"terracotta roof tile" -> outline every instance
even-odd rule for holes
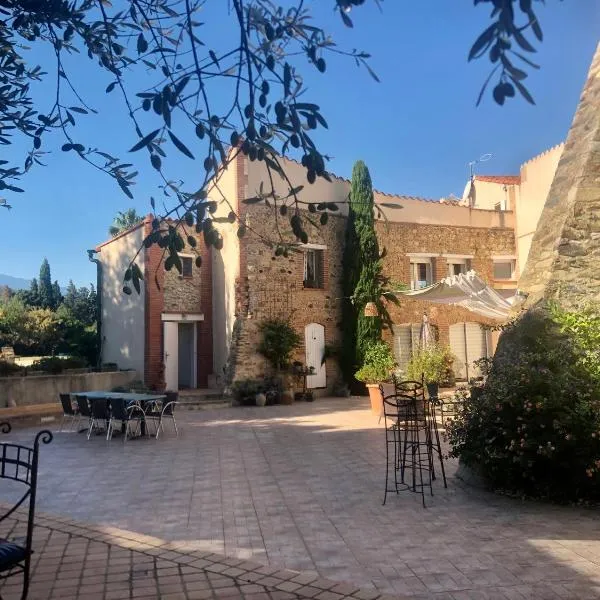
[[[475,175],[475,180],[479,181],[495,183],[510,185],[519,185],[521,181],[520,175]]]

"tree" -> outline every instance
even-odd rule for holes
[[[44,259],[40,268],[39,285],[39,304],[41,308],[48,308],[52,309],[55,306],[53,294],[53,290],[51,278],[50,266],[46,257]]]
[[[70,279],[68,284],[65,295],[62,302],[72,310],[77,300],[77,289],[72,279]]]
[[[88,0],[0,0],[0,41],[3,51],[0,63],[0,143],[9,144],[15,139],[27,142],[27,152],[22,161],[16,152],[0,165],[0,190],[19,194],[23,189],[15,184],[33,165],[41,165],[47,134],[58,131],[64,138],[62,151],[72,153],[113,178],[127,197],[134,198],[132,190],[137,172],[133,163],[138,157],[145,156],[162,180],[161,191],[171,200],[145,243],[161,245],[180,270],[177,253],[182,241],[179,231],[160,220],[174,215],[204,231],[206,241],[217,248],[223,243],[211,222],[212,202],[228,203],[227,195],[218,188],[219,174],[240,151],[252,159],[266,162],[270,180],[273,174],[283,177],[290,186],[285,196],[278,196],[268,182],[258,200],[269,200],[276,219],[289,207],[302,208],[298,186],[294,187],[281,167],[280,157],[291,153],[301,159],[309,184],[318,177],[328,179],[326,157],[313,140],[313,130],[328,127],[317,102],[310,101],[302,73],[306,67],[325,74],[328,54],[345,55],[377,79],[367,62],[370,56],[365,52],[338,48],[332,38],[315,20],[303,0],[282,4],[270,0],[230,0],[221,22],[201,23],[198,15],[208,0],[125,0],[115,3]],[[492,23],[472,45],[469,60],[489,56],[499,81],[492,91],[495,101],[501,104],[518,92],[532,102],[523,82],[527,68],[536,67],[525,54],[536,50],[526,38],[529,29],[539,40],[543,37],[531,0],[478,0],[476,4],[493,4]],[[77,54],[86,55],[97,64],[98,74],[84,69],[87,77],[106,76],[106,92],[119,94],[134,131],[130,161],[117,158],[86,139],[77,122],[98,110],[81,97],[85,82],[75,80],[70,68]],[[185,157],[203,162],[204,174],[189,187],[172,179],[165,170],[167,154],[173,149]],[[350,11],[366,3],[365,0],[330,0],[345,26],[352,27]],[[287,215],[297,241],[306,241],[305,215],[289,209]],[[203,25],[223,32],[223,47],[213,48],[203,45]],[[137,290],[141,273],[134,261],[126,273],[125,291],[130,293],[129,281]],[[54,64],[47,74],[29,56],[52,55]],[[48,80],[56,89],[35,95],[36,84]],[[39,105],[34,98],[54,98],[50,107]],[[207,186],[210,184],[213,201],[207,200]],[[525,61],[521,69],[513,65],[515,60]],[[248,226],[238,223],[241,236]],[[146,87],[139,89],[135,82],[143,80]],[[230,206],[234,222],[239,217]]]
[[[31,282],[29,290],[18,290],[15,295],[22,303],[28,307],[39,307],[40,303],[39,288],[37,278],[33,278]]]
[[[95,325],[96,321],[96,299],[97,295],[94,286],[90,284],[90,288],[84,287],[77,289],[72,280],[70,279],[62,305],[68,308],[73,318],[87,326]]]
[[[59,284],[57,280],[55,280],[52,286],[53,308],[56,309],[59,307],[63,300],[62,292]]]
[[[135,208],[131,208],[123,212],[119,211],[114,219],[113,223],[109,228],[109,234],[113,237],[142,221],[143,221],[144,217],[137,215]]]
[[[389,289],[389,281],[382,273],[382,258],[375,230],[374,201],[371,177],[365,162],[358,160],[353,168],[349,201],[349,213],[346,225],[345,241],[343,259],[343,283],[344,301],[342,306],[343,316],[343,345],[342,368],[346,381],[351,384],[354,379],[354,373],[358,367],[362,365],[367,347],[381,340],[382,326],[391,326],[391,321],[386,306],[386,300],[398,302]],[[378,317],[369,317],[364,315],[364,309],[367,302],[374,302],[378,310]]]
[[[8,302],[15,294],[14,290],[12,290],[9,286],[5,285],[0,285],[0,304],[2,304]]]

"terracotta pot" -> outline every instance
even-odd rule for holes
[[[377,416],[383,416],[383,400],[381,392],[379,388],[379,384],[367,384],[366,386],[368,390],[371,404],[371,409],[373,413]]]

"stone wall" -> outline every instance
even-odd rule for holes
[[[181,227],[180,232],[185,242],[185,246],[180,254],[191,257],[193,264],[191,277],[183,277],[176,268],[164,272],[164,312],[201,313],[206,307],[201,304],[203,286],[210,285],[210,280],[207,276],[206,267],[210,267],[209,253],[204,242],[202,233],[197,234],[194,228]],[[197,254],[202,257],[203,267],[199,269],[194,265]],[[196,248],[191,247],[187,240],[189,235],[196,240]]]
[[[386,248],[383,273],[393,281],[410,285],[410,258],[407,254],[416,253],[426,253],[438,255],[432,257],[433,275],[434,280],[438,281],[447,276],[448,260],[443,255],[447,254],[474,256],[471,260],[471,267],[490,284],[494,286],[492,255],[515,255],[515,238],[513,229],[485,229],[461,227],[392,223],[388,225],[377,222],[377,232],[381,249]],[[449,326],[454,323],[469,322],[492,323],[492,321],[461,308],[402,298],[399,306],[389,303],[388,309],[393,322],[397,324],[421,322],[424,312],[428,314],[430,323],[438,327],[441,343],[449,343]],[[386,332],[386,338],[391,338],[391,332]]]
[[[543,298],[560,298],[562,304],[572,306],[591,299],[600,300],[600,272],[597,267],[600,256],[600,44],[596,51],[584,89],[535,233],[532,242],[528,260],[519,285],[521,289],[529,294],[526,304],[530,306]]]
[[[341,337],[339,318],[341,291],[341,264],[345,219],[333,216],[327,225],[319,228],[311,228],[308,233],[312,244],[326,245],[325,256],[324,289],[303,289],[304,269],[303,252],[293,252],[287,257],[274,257],[274,251],[264,244],[259,236],[276,237],[272,211],[265,207],[253,207],[246,213],[249,230],[241,243],[245,266],[246,277],[238,285],[239,304],[236,361],[233,378],[237,380],[271,373],[271,366],[256,350],[261,337],[259,327],[261,322],[272,317],[289,318],[304,340],[304,327],[310,323],[318,323],[324,326],[326,344],[339,344]],[[329,359],[326,366],[328,388],[332,385],[339,376],[337,364]],[[305,363],[304,344],[293,358]],[[283,222],[285,238],[290,239]]]
[[[325,245],[326,280],[324,290],[303,289],[303,256],[301,252],[293,253],[287,258],[274,256],[274,250],[265,245],[261,238],[276,239],[273,211],[265,207],[253,206],[246,209],[249,232],[242,240],[241,251],[245,275],[238,284],[238,341],[235,349],[236,363],[233,380],[259,376],[270,372],[269,364],[257,351],[260,335],[259,326],[262,321],[273,316],[290,317],[298,332],[304,337],[304,327],[311,322],[321,323],[325,328],[326,344],[335,345],[341,342],[342,258],[346,217],[331,216],[326,227],[308,229],[310,244]],[[396,282],[410,284],[410,259],[406,253],[429,253],[437,255],[433,260],[435,281],[447,276],[447,263],[442,254],[473,255],[472,266],[492,284],[492,255],[515,255],[515,240],[513,228],[491,229],[399,223],[384,224],[379,222],[376,226],[381,248],[385,247],[387,252],[384,262],[384,273]],[[404,299],[400,307],[390,304],[389,308],[394,323],[420,322],[424,311],[429,314],[431,322],[439,328],[441,341],[447,344],[450,324],[466,321],[492,322],[460,308]],[[327,386],[331,386],[340,375],[335,360],[327,360]],[[283,237],[289,240],[284,219],[280,219]],[[300,348],[296,358],[304,362],[304,348]]]
[[[212,264],[210,251],[205,245],[202,233],[196,233],[194,228],[181,227],[180,231],[186,244],[182,253],[192,255],[194,260],[198,254],[203,258],[202,268],[198,269],[194,263],[191,278],[183,278],[175,268],[168,271],[164,270],[163,251],[156,244],[145,250],[146,343],[144,380],[147,385],[160,389],[164,387],[163,342],[163,329],[162,318],[164,313],[204,313],[204,320],[198,323],[197,355],[198,359],[198,387],[207,387],[209,375],[213,373],[212,356]],[[187,236],[193,236],[196,240],[195,251],[187,241]],[[151,231],[151,215],[145,224],[147,236]]]
[[[114,372],[32,376],[0,378],[0,407],[6,407],[9,401],[14,401],[17,406],[59,402],[59,393],[69,393],[81,391],[104,390],[108,391],[117,386],[126,386],[140,377],[137,371],[118,371]]]

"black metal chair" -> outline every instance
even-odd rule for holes
[[[88,398],[90,404],[91,414],[90,425],[87,436],[89,440],[94,430],[106,431],[108,428],[108,423],[110,418],[108,406],[108,398],[95,398],[91,400]]]
[[[68,431],[73,431],[73,426],[76,420],[79,423],[81,416],[78,408],[76,409],[73,407],[70,394],[66,394],[60,393],[59,396],[62,406],[63,411],[63,415],[60,427],[58,432],[62,432],[66,421],[70,418],[70,423],[71,429]]]
[[[158,439],[161,428],[164,432],[163,420],[170,419],[177,437],[178,437],[178,430],[175,417],[175,408],[178,403],[178,392],[173,392],[167,391],[165,394],[165,399],[159,407],[157,403],[153,409],[147,410],[145,414],[146,418],[146,422],[153,421],[156,425],[156,439]]]
[[[40,441],[46,444],[50,443],[53,437],[51,431],[43,430],[36,435],[32,448],[12,443],[0,443],[0,478],[7,479],[17,482],[25,487],[25,491],[18,501],[5,513],[0,518],[0,522],[4,521],[28,500],[28,513],[26,534],[24,540],[16,540],[0,539],[0,580],[22,574],[24,578],[21,599],[25,600],[28,594],[30,578],[30,568],[32,551],[32,538],[34,523],[38,467],[39,447]],[[7,434],[10,430],[9,423],[1,423],[0,431]]]
[[[122,426],[122,431],[125,442],[133,424],[136,423],[141,427],[141,422],[145,416],[144,411],[136,404],[129,404],[122,398],[109,398],[110,415],[107,430],[107,440],[111,440],[114,430],[114,422],[119,421]]]
[[[429,487],[433,496],[430,462],[427,450],[427,443],[423,443],[421,433],[426,434],[428,427],[421,416],[422,410],[419,406],[419,397],[414,394],[405,394],[395,393],[383,397],[386,444],[386,465],[385,490],[383,504],[385,505],[388,492],[393,491],[397,493],[403,490],[409,490],[421,494],[423,506],[425,507],[425,488]],[[389,476],[390,466],[393,470],[394,476],[394,487],[390,490],[389,483]],[[393,449],[393,463],[391,459],[390,445]]]
[[[422,441],[426,446],[429,469],[431,470],[432,480],[436,481],[436,474],[434,462],[434,452],[437,454],[443,479],[444,487],[447,488],[447,483],[439,433],[437,426],[437,422],[436,407],[440,405],[440,400],[436,397],[430,397],[426,398],[424,393],[425,387],[423,382],[411,380],[401,381],[392,375],[392,380],[397,393],[414,397],[417,399],[418,417],[421,428],[425,430],[425,440]]]
[[[87,425],[88,433],[89,435],[91,424],[92,416],[89,401],[85,395],[76,395],[75,398],[81,418],[87,419]]]

